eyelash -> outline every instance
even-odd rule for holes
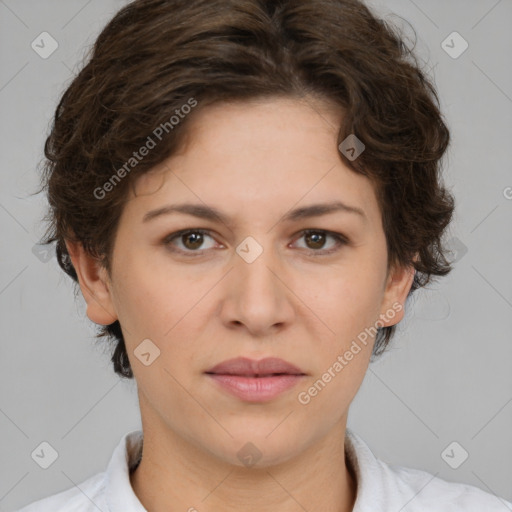
[[[332,237],[337,241],[337,245],[335,248],[327,250],[305,250],[309,255],[318,256],[330,255],[340,249],[341,247],[349,244],[348,239],[342,235],[334,232],[318,229],[304,229],[300,234],[299,239],[306,235],[314,233],[317,234],[323,234]],[[178,231],[167,236],[163,241],[164,245],[171,248],[172,241],[188,234],[197,233],[212,237],[209,230],[197,228],[198,229],[189,229]],[[205,250],[202,251],[198,250],[197,251],[189,250],[185,251],[180,249],[170,248],[171,251],[181,253],[191,257],[200,256],[204,253]]]

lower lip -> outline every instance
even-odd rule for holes
[[[294,375],[288,374],[265,377],[248,377],[235,375],[221,374],[207,374],[212,378],[224,389],[239,398],[246,401],[253,402],[259,402],[268,401],[272,399],[295,386],[305,375]]]

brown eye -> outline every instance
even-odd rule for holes
[[[304,238],[306,245],[305,249],[310,249],[310,254],[321,256],[322,255],[329,254],[338,250],[342,246],[348,244],[348,240],[343,236],[339,234],[330,232],[323,230],[314,230],[310,229],[302,232],[302,236],[298,240]],[[329,248],[324,249],[324,248],[329,238],[333,239],[336,242]]]
[[[209,238],[213,240],[206,230],[197,229],[190,230],[181,231],[170,235],[163,241],[164,245],[169,246],[170,249],[177,252],[188,253],[199,253],[203,250],[210,249],[212,245],[205,247],[205,240]]]

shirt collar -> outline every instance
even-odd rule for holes
[[[110,512],[147,512],[134,492],[130,480],[130,469],[135,466],[140,457],[142,452],[143,434],[142,430],[135,430],[125,434],[115,449],[106,471],[107,475],[106,490],[106,500]]]
[[[369,510],[376,512],[380,511],[384,499],[390,500],[387,504],[391,504],[391,497],[389,491],[389,484],[384,481],[387,472],[385,463],[377,459],[367,444],[351,429],[347,428],[345,439],[345,455],[349,464],[351,465],[356,475],[357,489],[356,500],[352,512],[365,512]]]

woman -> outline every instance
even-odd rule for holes
[[[98,36],[91,58],[61,98],[45,149],[47,164],[43,182],[51,206],[46,243],[56,242],[59,265],[78,283],[87,303],[87,315],[116,343],[112,359],[115,372],[137,382],[143,430],[125,434],[105,471],[74,488],[31,504],[22,511],[258,511],[262,510],[396,511],[502,511],[506,502],[473,486],[447,482],[422,471],[390,466],[376,458],[361,438],[346,428],[349,407],[363,380],[369,361],[383,353],[405,311],[405,302],[412,292],[451,270],[441,238],[452,217],[455,202],[441,183],[440,162],[449,144],[449,133],[439,110],[436,92],[398,35],[357,0],[192,0],[136,0],[122,9]]]

